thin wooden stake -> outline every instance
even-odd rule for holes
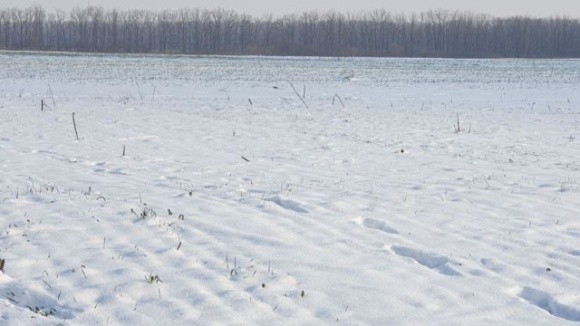
[[[126,151],[126,147],[127,146],[123,145],[122,157],[125,157]]]
[[[79,137],[78,135],[76,123],[75,118],[75,114],[73,111],[72,116],[73,124],[76,137],[77,141],[79,141]]]

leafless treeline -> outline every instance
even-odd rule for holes
[[[222,54],[303,55],[339,56],[372,56],[503,57],[580,57],[580,20],[567,18],[549,18],[541,19],[522,17],[498,18],[485,15],[461,12],[435,11],[409,15],[394,15],[382,10],[361,13],[313,12],[278,17],[266,16],[258,18],[228,10],[179,9],[156,12],[141,10],[108,10],[98,7],[75,8],[69,12],[61,11],[47,12],[41,7],[35,6],[24,9],[0,9],[0,49],[11,50],[89,51],[96,52],[145,53]]]

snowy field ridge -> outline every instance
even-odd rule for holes
[[[0,53],[0,258],[5,262],[0,277],[0,324],[5,325],[174,325],[241,324],[454,325],[508,324],[529,325],[579,325],[580,316],[580,60],[498,60],[356,59],[41,55]],[[79,139],[74,135],[73,111]]]

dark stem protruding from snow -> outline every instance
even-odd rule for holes
[[[73,124],[76,137],[77,141],[79,141],[79,138],[77,130],[76,122],[75,118],[75,114],[73,111],[72,116]]]

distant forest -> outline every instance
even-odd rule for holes
[[[331,56],[438,57],[461,58],[514,57],[539,58],[580,57],[580,20],[562,17],[542,18],[517,17],[503,18],[466,12],[432,11],[417,14],[395,15],[383,10],[358,13],[322,12],[308,12],[277,17],[270,15],[256,17],[227,10],[181,9],[156,12],[143,10],[109,10],[92,6],[72,9],[69,13],[61,10],[49,12],[38,6],[22,9],[12,8],[0,9],[0,50],[70,51],[81,52],[250,55]]]

